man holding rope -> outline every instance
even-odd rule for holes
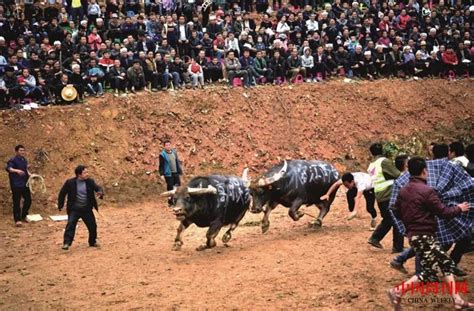
[[[94,208],[98,211],[98,205],[94,193],[95,191],[99,196],[99,198],[103,199],[103,191],[101,187],[95,183],[93,179],[89,178],[89,174],[87,168],[82,165],[76,166],[75,173],[76,177],[67,180],[61,189],[58,198],[58,208],[60,212],[63,208],[66,196],[67,196],[67,204],[68,222],[65,230],[64,237],[63,250],[68,250],[72,244],[74,237],[77,223],[81,218],[89,231],[89,237],[88,241],[90,247],[99,247],[97,240],[97,229],[96,220],[92,209]]]
[[[22,227],[22,221],[27,222],[26,218],[31,205],[31,194],[27,184],[30,174],[28,170],[28,163],[25,157],[26,148],[22,145],[17,145],[15,148],[16,155],[7,162],[6,170],[9,174],[10,185],[12,194],[13,206],[13,214],[15,223],[17,227]],[[21,198],[23,198],[23,210],[21,207]]]

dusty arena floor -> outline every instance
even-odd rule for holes
[[[261,215],[247,214],[226,248],[219,239],[217,248],[200,252],[194,251],[204,240],[205,230],[192,226],[184,233],[184,244],[181,252],[172,251],[172,244],[178,223],[168,208],[160,201],[124,208],[104,207],[97,216],[101,249],[87,248],[87,231],[83,223],[79,223],[75,244],[69,251],[60,250],[64,225],[47,220],[17,229],[7,217],[2,218],[0,228],[0,310],[51,309],[75,309],[82,310],[105,309],[278,309],[369,310],[390,310],[385,293],[386,288],[403,280],[404,275],[390,268],[390,235],[383,242],[385,250],[372,249],[367,243],[369,218],[367,212],[349,223],[344,218],[347,212],[341,191],[335,205],[326,218],[322,230],[308,229],[309,216],[305,216],[298,222],[293,222],[287,215],[287,209],[278,207],[271,216],[270,231],[262,236],[258,225]],[[405,300],[410,307],[420,309],[452,309],[452,305],[435,303],[419,304]],[[473,286],[473,255],[466,255],[461,266],[472,275],[466,279]],[[314,207],[302,209],[313,215],[317,213]],[[414,271],[413,260],[407,266],[410,272]],[[474,299],[472,292],[466,298]]]

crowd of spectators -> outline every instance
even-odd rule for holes
[[[337,76],[371,79],[396,77],[403,78],[443,77],[453,79],[472,75],[471,59],[474,51],[471,41],[473,26],[474,7],[464,0],[336,0],[326,3],[316,0],[292,0],[288,3],[277,0],[242,0],[238,2],[217,0],[208,6],[199,0],[147,0],[143,1],[49,0],[42,2],[27,0],[19,4],[11,0],[4,0],[0,7],[0,106],[9,107],[28,99],[44,104],[63,102],[61,91],[66,85],[73,85],[79,94],[77,100],[82,101],[85,96],[102,96],[106,88],[118,95],[144,90],[152,92],[169,89],[179,90],[187,86],[202,87],[206,84],[220,82],[248,87],[266,83],[276,84],[317,82]]]

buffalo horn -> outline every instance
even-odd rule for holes
[[[174,190],[167,191],[160,194],[160,196],[165,197],[169,197],[174,195],[176,191],[176,189],[172,189]]]
[[[270,177],[264,178],[259,179],[257,186],[262,187],[269,185],[270,185],[282,178],[285,174],[287,170],[287,162],[285,159],[282,169],[277,173]]]
[[[243,171],[242,176],[242,180],[243,180],[246,187],[249,187],[251,182],[250,178],[248,177],[248,173],[249,169],[247,166]]]
[[[217,189],[211,185],[210,185],[206,188],[194,188],[188,187],[188,193],[191,195],[196,195],[211,194],[215,194],[217,193]]]

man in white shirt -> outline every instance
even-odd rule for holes
[[[308,32],[311,31],[317,31],[319,28],[318,21],[316,21],[316,16],[313,12],[310,16],[310,19],[306,21],[306,27]]]
[[[449,152],[448,156],[451,161],[452,162],[460,165],[464,168],[468,166],[469,161],[465,155],[465,150],[464,145],[460,142],[454,142],[449,145]]]
[[[366,203],[366,208],[368,213],[371,214],[370,231],[374,231],[376,226],[376,221],[377,213],[374,207],[375,205],[375,195],[372,180],[369,174],[361,172],[357,172],[353,173],[345,173],[342,178],[333,184],[325,195],[321,197],[321,200],[325,200],[343,184],[348,190],[346,194],[350,213],[347,219],[350,220],[357,216],[362,196],[364,196]]]

